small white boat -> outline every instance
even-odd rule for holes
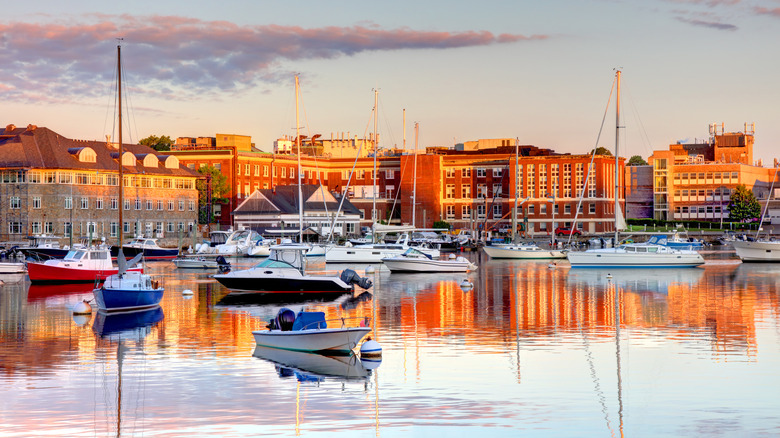
[[[358,344],[371,330],[368,318],[360,318],[359,326],[347,327],[343,318],[332,320],[326,320],[324,312],[311,312],[301,311],[296,315],[291,309],[283,308],[267,326],[268,330],[260,330],[252,332],[257,346],[274,348],[295,351],[324,353],[337,355],[350,354]]]
[[[21,262],[0,262],[0,274],[13,274],[22,273],[26,272],[26,267],[25,263]]]
[[[218,264],[217,260],[212,258],[208,259],[203,257],[180,257],[173,260],[176,267],[182,269],[218,269]]]
[[[566,258],[566,251],[562,250],[546,250],[534,244],[497,244],[489,246],[484,246],[483,249],[486,254],[492,258],[511,259],[559,259]]]
[[[737,256],[744,262],[780,262],[780,240],[762,240],[753,241],[743,240],[734,240],[732,243],[736,251]]]
[[[454,259],[437,259],[414,248],[409,248],[404,253],[395,256],[382,258],[382,262],[386,265],[389,270],[393,272],[467,272],[471,270],[475,270],[477,266],[464,257],[460,256]]]

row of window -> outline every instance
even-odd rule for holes
[[[706,206],[676,206],[674,210],[675,213],[713,213],[717,214],[728,211],[727,207],[717,206],[708,205]]]
[[[688,173],[682,172],[684,173],[675,173],[674,178],[675,182],[694,180],[714,180],[715,183],[722,182],[723,179],[728,179],[737,180],[739,177],[739,172],[700,172]]]
[[[19,183],[46,184],[65,184],[88,185],[119,186],[119,174],[92,172],[43,171],[6,171],[0,172],[0,183],[14,184]],[[179,189],[195,189],[194,178],[179,178],[126,175],[123,179],[125,187],[157,188],[164,189],[174,188]]]
[[[476,168],[476,174],[477,178],[483,178],[487,176],[489,169],[487,168]],[[467,167],[460,169],[461,177],[463,178],[467,178],[471,177],[472,173],[472,168]],[[502,177],[504,170],[503,168],[492,168],[492,174],[494,178]],[[446,178],[454,178],[458,169],[452,168],[447,168],[446,171]]]
[[[461,219],[471,219],[472,211],[472,206],[468,205],[460,205]],[[503,205],[492,205],[492,217],[497,219],[503,217]],[[456,210],[457,206],[449,205],[445,208],[446,219],[456,219]],[[484,205],[477,205],[476,209],[477,219],[485,219],[488,206]],[[535,215],[535,205],[529,204],[526,210],[527,215],[531,216]],[[547,204],[539,204],[539,215],[547,215]],[[572,204],[564,204],[564,215],[570,215],[572,212]],[[588,206],[588,211],[591,215],[596,214],[596,204],[591,202]],[[559,204],[554,204],[554,214],[560,214]],[[580,203],[579,213],[583,215],[583,205]]]
[[[21,209],[21,197],[15,196],[9,197],[9,209]],[[185,211],[185,202],[189,203],[189,211],[195,211],[195,201],[191,201],[178,200],[178,207],[179,211]],[[40,196],[36,196],[32,198],[32,205],[33,209],[42,209],[42,200]],[[80,209],[90,209],[90,198],[86,197],[80,197]],[[101,211],[104,207],[104,199],[100,197],[94,199],[94,208]],[[73,208],[73,198],[69,196],[64,198],[64,207],[67,211]],[[108,207],[112,210],[118,210],[118,198],[110,198]],[[155,210],[155,201],[149,200],[145,201],[146,210]],[[156,200],[156,210],[163,211],[166,202],[162,200]],[[140,199],[135,199],[135,210],[142,210],[144,202]],[[124,202],[124,210],[131,210],[132,200],[126,199]],[[175,205],[173,200],[167,200],[168,211],[173,211]]]
[[[194,222],[186,223],[181,221],[177,223],[173,222],[145,222],[123,222],[123,233],[131,233],[137,234],[144,233],[149,236],[156,232],[157,237],[164,237],[164,232],[171,233],[182,231],[193,231],[194,227]],[[74,230],[72,222],[63,222],[62,225],[63,236],[70,237],[72,232],[76,231],[81,235],[87,236],[90,235],[96,236],[104,234],[108,231],[111,237],[118,237],[118,226],[117,222],[112,222],[108,224],[108,230],[104,229],[106,224],[94,222],[83,222],[77,223],[78,230]],[[39,222],[35,221],[30,223],[30,230],[32,234],[54,234],[58,233],[54,222]],[[23,230],[23,222],[13,221],[8,223],[8,229],[10,234],[22,234]]]
[[[705,196],[709,197],[716,196],[730,196],[731,192],[736,191],[736,189],[731,190],[725,187],[719,187],[714,189],[676,189],[674,192],[674,196]]]

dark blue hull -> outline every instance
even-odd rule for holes
[[[138,248],[124,246],[122,249],[126,259],[130,259],[134,257],[142,251],[143,251],[143,256],[145,260],[174,260],[178,255],[178,249],[174,248],[145,248],[142,250]],[[111,250],[111,254],[113,258],[116,258],[118,253],[118,247],[112,245]]]
[[[118,311],[140,310],[158,306],[163,297],[164,289],[149,289],[145,290],[131,289],[108,289],[104,286],[94,291],[95,298],[98,304],[99,309],[109,312]]]

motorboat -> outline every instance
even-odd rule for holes
[[[571,251],[567,253],[567,257],[572,267],[587,268],[613,267],[618,268],[691,268],[705,264],[703,257],[696,251],[671,248],[667,246],[645,242],[643,243],[630,243],[619,245],[613,248],[605,248],[589,249],[585,251]]]
[[[65,257],[71,248],[67,246],[61,247],[60,244],[60,238],[56,236],[45,234],[41,234],[26,237],[31,242],[26,246],[22,246],[17,249],[27,257],[31,257],[36,259],[61,258]]]
[[[92,282],[105,280],[108,276],[118,273],[118,268],[113,265],[109,248],[90,248],[69,251],[63,259],[53,259],[42,262],[27,261],[27,267],[29,278],[32,283],[48,282],[53,283]],[[143,272],[143,267],[133,267],[127,270],[133,272]]]
[[[99,310],[107,312],[143,310],[158,306],[163,297],[164,289],[159,280],[154,279],[149,275],[139,271],[130,271],[125,267],[126,262],[121,251],[118,256],[118,273],[109,275],[101,286],[93,291]],[[142,257],[141,253],[128,263],[132,264]]]
[[[217,245],[213,254],[234,257],[238,257],[247,256],[250,248],[256,246],[258,241],[262,241],[264,239],[256,231],[246,229],[233,232],[228,238],[224,244]]]
[[[218,261],[212,258],[207,258],[200,256],[181,256],[173,260],[174,264],[177,268],[184,269],[218,269]]]
[[[732,243],[740,260],[744,262],[780,262],[780,240],[759,239],[757,240],[734,240]]]
[[[299,380],[306,381],[320,381],[332,379],[342,381],[364,380],[371,376],[371,367],[366,367],[357,355],[328,355],[298,351],[294,351],[268,347],[257,345],[252,356],[274,364],[278,375],[283,378],[294,376]]]
[[[464,257],[460,256],[454,259],[436,259],[414,248],[409,248],[403,253],[396,256],[383,258],[382,261],[389,270],[393,272],[466,272],[477,269],[477,266]]]
[[[178,248],[168,248],[160,247],[157,242],[157,239],[140,237],[137,237],[122,245],[124,255],[128,257],[134,257],[138,254],[142,254],[146,260],[168,260],[176,258],[179,252]],[[116,257],[118,253],[117,247],[112,247],[112,256]]]
[[[355,326],[346,326],[345,319],[341,318],[326,321],[324,312],[312,312],[301,310],[298,314],[287,308],[282,308],[277,315],[267,326],[267,330],[257,330],[252,332],[257,346],[286,350],[305,352],[314,352],[338,355],[350,354],[363,338],[372,330],[369,324],[369,318],[359,318],[359,323]]]
[[[26,272],[26,264],[24,263],[23,254],[19,252],[17,247],[13,247],[5,251],[0,252],[0,274],[18,274]]]
[[[216,252],[216,248],[217,246],[225,243],[232,233],[232,231],[211,231],[209,234],[209,239],[202,243],[196,244],[194,251],[198,254],[208,254]]]
[[[231,271],[229,265],[219,268],[222,272],[213,276],[221,284],[231,290],[270,293],[294,293],[298,294],[321,293],[339,293],[352,292],[356,284],[365,289],[369,289],[373,285],[370,279],[358,277],[355,272],[349,269],[344,270],[340,276],[332,276],[310,275],[305,272],[306,258],[304,254],[309,249],[308,245],[301,245],[287,240],[281,244],[272,246],[269,257],[253,267],[241,270]]]
[[[673,248],[682,249],[701,250],[704,245],[703,241],[698,239],[687,237],[681,237],[677,231],[670,237],[665,235],[653,236],[647,241],[650,243],[655,243],[668,246]]]
[[[483,251],[491,258],[496,259],[559,259],[566,258],[567,251],[563,250],[547,249],[542,248],[535,244],[531,243],[520,243],[516,244],[496,244],[482,247]]]
[[[334,246],[327,248],[325,253],[326,263],[381,263],[383,258],[400,255],[410,248],[408,233],[403,233],[398,238],[395,243],[380,243],[357,245],[352,245]],[[437,259],[440,255],[440,250],[423,244],[414,248]]]
[[[272,245],[272,241],[259,236],[259,239],[255,240],[253,244],[248,247],[246,251],[246,255],[252,257],[268,257],[270,254],[270,248]]]

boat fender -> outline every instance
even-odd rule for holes
[[[381,357],[382,353],[382,348],[380,344],[369,337],[368,337],[366,341],[362,344],[360,350],[361,358],[366,357]]]

